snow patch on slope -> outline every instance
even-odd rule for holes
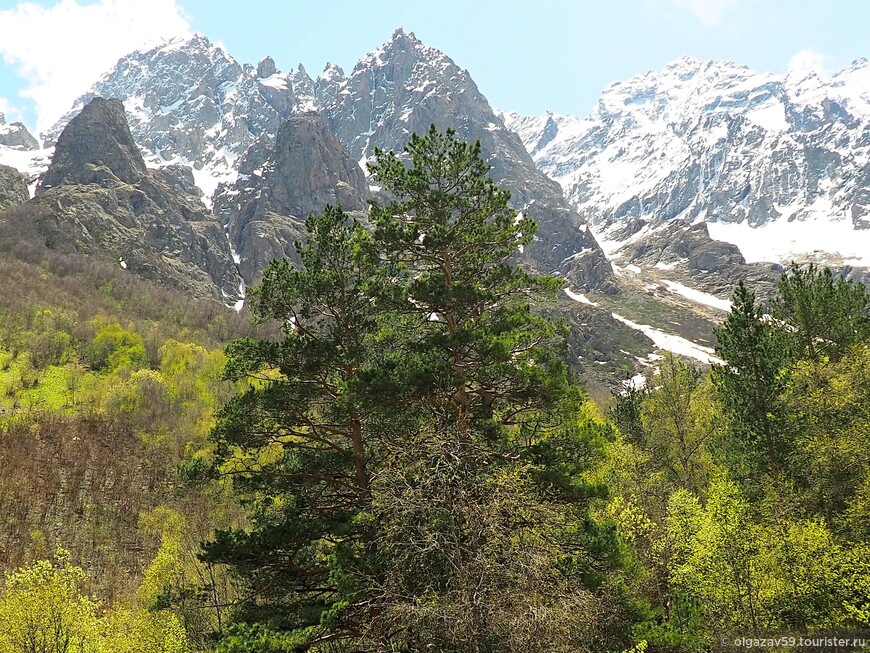
[[[713,295],[694,289],[673,281],[662,279],[662,283],[666,285],[668,291],[674,293],[678,294],[694,302],[712,307],[729,313],[731,309],[731,304],[730,300],[721,299]]]
[[[852,266],[870,267],[870,230],[856,230],[848,219],[832,220],[820,214],[813,219],[802,221],[774,221],[756,228],[746,223],[734,223],[712,222],[707,224],[711,238],[737,245],[747,262],[768,262],[777,261],[786,262],[808,256],[822,262],[836,260]]]
[[[707,364],[721,364],[724,362],[714,355],[714,349],[698,344],[680,336],[670,334],[651,326],[634,322],[613,312],[612,317],[632,328],[643,333],[653,341],[657,348],[694,359]]]

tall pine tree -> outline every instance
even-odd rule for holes
[[[403,155],[379,152],[369,171],[394,201],[371,207],[371,237],[336,209],[309,220],[309,242],[300,248],[304,269],[274,262],[267,271],[254,308],[260,320],[278,320],[283,329],[280,341],[244,340],[230,348],[229,378],[250,380],[251,388],[227,405],[212,436],[217,444],[216,471],[237,476],[239,497],[248,506],[249,527],[219,534],[206,548],[207,559],[230,564],[249,590],[248,599],[238,607],[236,632],[223,642],[229,651],[568,651],[609,645],[622,635],[609,634],[602,590],[616,550],[609,532],[596,529],[588,515],[588,501],[602,489],[582,482],[583,473],[598,456],[606,430],[579,422],[578,409],[585,399],[567,372],[562,327],[532,314],[531,303],[557,291],[555,280],[533,276],[512,264],[514,252],[533,238],[536,225],[509,207],[509,194],[493,185],[479,148],[433,128],[424,136],[413,136]]]

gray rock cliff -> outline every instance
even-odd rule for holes
[[[39,142],[32,136],[23,123],[19,122],[6,123],[6,119],[4,114],[0,112],[0,146],[4,146],[18,150],[35,150],[39,148]]]
[[[316,112],[296,114],[282,125],[273,144],[266,139],[249,150],[240,168],[239,179],[235,184],[219,188],[215,196],[214,210],[225,220],[231,240],[239,258],[239,269],[246,282],[253,283],[271,258],[286,257],[299,262],[293,243],[305,239],[304,221],[310,214],[322,212],[327,204],[341,204],[347,212],[363,213],[368,190],[365,175],[341,143],[330,131]]]
[[[35,198],[30,203],[40,233],[50,247],[65,250],[79,250],[103,258],[110,257],[131,272],[198,295],[233,303],[240,298],[240,282],[223,229],[215,217],[205,209],[198,197],[186,192],[183,183],[169,171],[154,171],[147,169],[129,130],[121,101],[94,98],[69,123],[58,138],[53,160],[38,186]]]
[[[29,194],[25,177],[14,168],[0,164],[0,212],[9,207],[24,203],[29,199]]]

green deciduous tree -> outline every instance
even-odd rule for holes
[[[836,360],[829,360],[826,355],[815,361],[800,361],[795,366],[783,397],[785,410],[792,416],[795,442],[790,462],[791,473],[802,493],[803,505],[858,536],[868,537],[867,525],[870,512],[866,497],[870,468],[870,344],[861,344],[849,348]]]
[[[670,352],[661,363],[659,376],[653,378],[654,385],[641,406],[640,417],[643,427],[643,438],[641,444],[667,472],[672,483],[676,486],[700,491],[706,484],[706,478],[711,466],[709,445],[718,427],[717,413],[709,383],[704,381],[699,370],[677,359]]]
[[[41,560],[6,575],[5,582],[0,592],[0,649],[13,653],[98,653],[100,626],[98,605],[82,591],[86,578],[82,569],[71,564],[66,550],[58,549],[54,561]]]
[[[187,636],[181,622],[172,613],[146,609],[143,605],[117,606],[105,614],[101,613],[99,604],[85,593],[86,575],[82,569],[69,563],[69,553],[59,548],[53,561],[39,560],[6,575],[5,582],[0,589],[0,649],[6,653],[190,653]],[[155,565],[161,566],[159,558]]]

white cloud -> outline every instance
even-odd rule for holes
[[[700,23],[706,27],[711,27],[720,24],[725,18],[739,4],[739,0],[670,0],[673,5],[692,14]]]
[[[14,116],[14,111],[11,105],[8,100],[4,97],[0,95],[0,114],[4,114],[7,122],[11,122],[15,119]]]
[[[788,62],[788,71],[791,72],[803,73],[811,71],[815,72],[821,76],[829,76],[832,68],[830,59],[822,53],[809,48],[804,48],[796,53]]]
[[[189,25],[176,0],[98,0],[86,3],[82,0],[63,0],[49,8],[23,1],[11,9],[0,12],[0,53],[6,63],[15,67],[17,74],[26,81],[21,95],[33,100],[37,115],[37,130],[46,129],[69,109],[76,98],[117,62],[120,57],[135,49],[158,43],[166,38],[189,33]]]

